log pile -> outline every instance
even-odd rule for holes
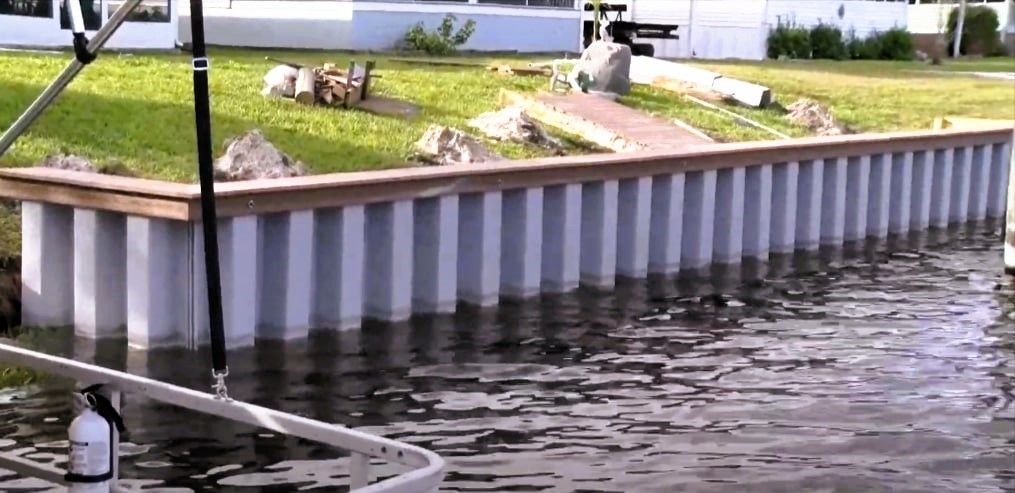
[[[336,65],[327,63],[317,67],[312,67],[293,64],[285,64],[274,67],[264,78],[265,86],[263,95],[292,99],[299,103],[309,105],[318,105],[348,108],[354,106],[365,98],[373,63],[369,63],[365,66],[351,64],[349,70],[339,69]]]

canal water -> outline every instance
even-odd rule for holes
[[[996,228],[905,240],[886,254],[884,248],[864,247],[856,258],[843,260],[834,254],[792,259],[782,270],[745,283],[731,284],[722,277],[680,283],[627,283],[611,294],[589,292],[397,325],[372,325],[359,332],[321,333],[302,343],[266,343],[231,355],[231,392],[235,397],[327,421],[337,422],[434,449],[450,462],[444,491],[641,492],[1015,492],[1015,287],[1001,275],[1001,243]],[[128,433],[122,474],[155,491],[344,491],[346,460],[335,450],[186,412],[131,396],[126,403]],[[70,411],[64,383],[52,382],[0,393],[0,449],[43,461],[61,461]],[[206,388],[207,354],[180,351],[134,354],[107,342],[93,348],[83,341],[38,337],[51,350],[98,362],[197,388]],[[46,491],[37,481],[0,474],[1,491]],[[383,476],[397,471],[388,466],[374,469]]]

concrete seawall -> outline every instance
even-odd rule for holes
[[[217,184],[227,339],[232,346],[249,344],[256,338],[288,339],[304,337],[310,329],[358,327],[364,318],[399,321],[413,314],[452,312],[460,302],[487,306],[508,298],[569,291],[581,285],[610,290],[619,277],[670,276],[782,254],[1004,217],[1012,157],[1012,129],[951,130],[801,139],[788,141],[705,145],[681,152],[642,152],[436,168],[423,168]],[[84,337],[125,337],[137,347],[204,344],[207,328],[197,186],[42,169],[0,170],[0,196],[23,201],[23,309],[25,325],[72,325]]]

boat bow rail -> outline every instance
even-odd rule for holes
[[[444,460],[436,454],[423,448],[354,430],[341,425],[326,423],[239,401],[220,398],[214,395],[147,378],[50,355],[8,344],[0,343],[0,362],[67,378],[89,385],[101,383],[110,394],[114,403],[118,403],[120,393],[134,393],[185,409],[266,429],[289,436],[296,437],[339,448],[350,453],[350,489],[360,493],[413,493],[436,492],[444,474]],[[0,454],[0,467],[25,475],[65,485],[62,471],[48,464],[36,463],[20,457]],[[408,472],[370,484],[370,457],[413,468]],[[129,491],[115,485],[111,491]]]

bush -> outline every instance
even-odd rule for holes
[[[879,54],[879,59],[886,60],[912,60],[914,56],[914,41],[911,33],[904,29],[900,28],[893,28],[879,35],[878,34],[880,47]]]
[[[960,43],[960,54],[980,54],[991,55],[997,52],[1000,44],[998,29],[1000,24],[996,11],[987,6],[967,6],[963,29],[963,33]],[[957,24],[959,9],[955,8],[950,12],[947,24],[947,37],[949,47],[953,46]]]
[[[810,58],[811,52],[811,46],[810,33],[806,28],[780,23],[775,29],[770,32],[767,42],[767,54],[769,58],[777,59],[781,57],[798,58]]]
[[[404,38],[407,48],[423,51],[428,54],[438,56],[450,55],[456,52],[458,47],[466,43],[475,31],[476,24],[474,20],[469,20],[454,34],[454,25],[457,19],[453,14],[447,14],[442,21],[440,26],[433,32],[428,32],[422,21],[409,29]]]
[[[812,52],[812,58],[817,59],[827,59],[839,60],[847,58],[846,46],[844,42],[841,30],[835,26],[821,23],[810,30],[810,41]]]

